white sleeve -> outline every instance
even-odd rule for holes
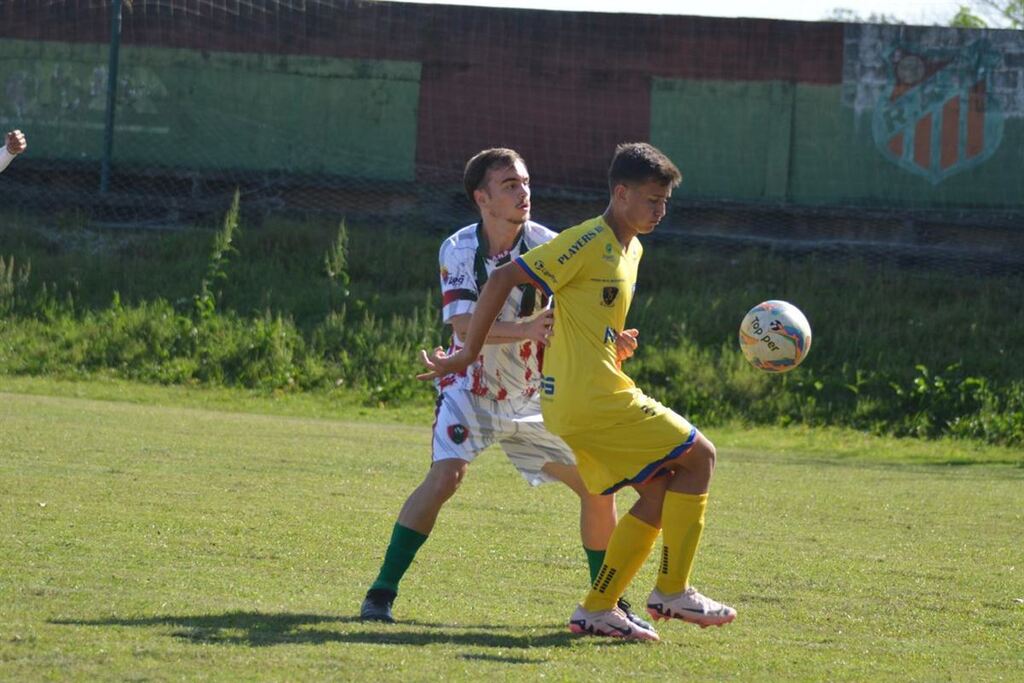
[[[0,172],[3,172],[15,157],[15,155],[11,154],[4,145],[0,151]]]
[[[476,304],[478,294],[472,259],[475,254],[474,250],[456,247],[454,240],[449,239],[442,244],[439,254],[441,281],[441,291],[443,303],[442,312],[443,321],[447,323],[456,315],[471,314]]]

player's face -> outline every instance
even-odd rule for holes
[[[664,185],[656,181],[648,181],[641,184],[633,184],[621,186],[625,221],[629,227],[638,234],[646,234],[651,233],[666,214],[668,201],[672,193],[672,185]]]
[[[518,225],[525,223],[530,217],[530,179],[526,168],[522,161],[516,161],[512,166],[489,169],[485,177],[484,187],[475,194],[482,213],[486,216]]]

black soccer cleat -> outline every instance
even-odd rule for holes
[[[653,626],[631,610],[631,604],[623,598],[619,598],[617,602],[617,606],[626,616],[629,621],[635,625],[646,630],[653,631]]]
[[[392,605],[396,597],[396,593],[383,589],[371,589],[367,593],[360,610],[360,620],[393,623],[396,621],[392,614]]]

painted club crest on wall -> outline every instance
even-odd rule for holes
[[[1001,57],[985,40],[980,40],[955,48],[927,48],[905,44],[897,45],[888,58],[889,79],[887,89],[876,105],[872,122],[874,142],[885,157],[905,170],[924,176],[933,184],[984,162],[996,151],[1003,137],[1004,118],[992,93],[991,76],[1001,63]]]

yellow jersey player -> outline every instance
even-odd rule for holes
[[[474,360],[503,301],[514,286],[531,282],[555,297],[555,321],[547,352],[541,388],[541,405],[546,426],[573,448],[581,477],[590,492],[610,495],[624,486],[632,486],[640,496],[612,533],[603,564],[584,600],[569,619],[572,632],[633,639],[659,640],[657,633],[626,620],[615,603],[648,557],[661,530],[663,547],[657,580],[646,605],[655,620],[675,618],[705,626],[729,624],[737,611],[697,592],[689,581],[704,523],[708,492],[716,457],[714,445],[684,418],[644,394],[621,369],[623,337],[636,339],[637,331],[624,329],[643,249],[636,237],[651,233],[666,213],[668,199],[682,178],[677,168],[663,153],[645,142],[618,145],[609,170],[610,202],[604,214],[565,231],[492,273],[478,300],[460,351],[448,356],[441,348],[421,355],[427,378],[458,371]]]

